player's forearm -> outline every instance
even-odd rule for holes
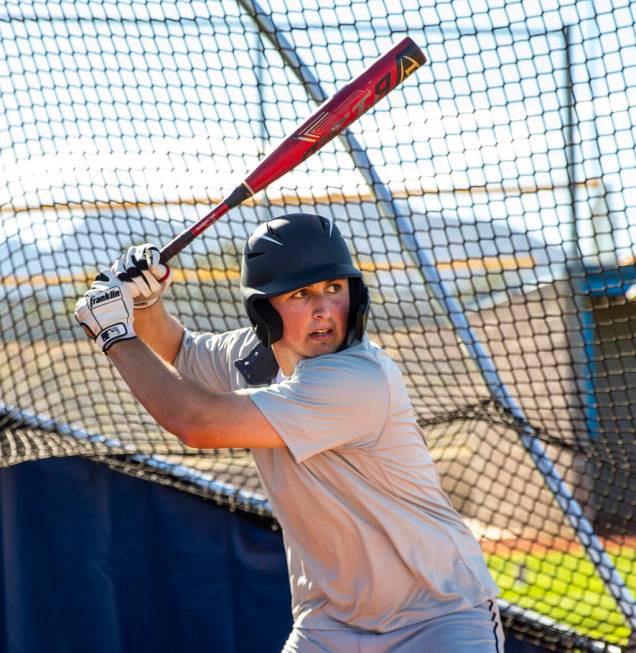
[[[197,448],[278,448],[286,446],[278,433],[245,394],[235,392],[220,394],[215,394],[188,377],[184,377],[171,365],[162,360],[138,337],[113,344],[108,350],[108,355],[137,399],[164,428],[175,435],[186,445]]]
[[[107,353],[134,395],[160,425],[190,446],[201,446],[193,444],[192,434],[201,430],[201,423],[207,410],[212,409],[216,397],[192,379],[183,376],[173,367],[152,351],[147,344],[138,338],[119,343],[111,347]]]
[[[169,362],[177,352],[183,335],[183,327],[166,313],[163,307],[141,309],[140,331],[159,349],[160,355],[138,336],[133,328],[134,304],[130,283],[119,278],[114,271],[108,269],[101,272],[88,291],[76,303],[74,315],[86,333],[112,361],[136,398],[161,425],[189,446],[199,448],[231,448],[282,447],[286,446],[278,433],[245,393],[235,392],[216,394],[193,379],[183,376]]]
[[[181,345],[184,332],[184,328],[175,317],[168,313],[162,299],[147,308],[134,311],[134,327],[138,337],[146,343],[160,358],[169,363],[173,363]]]

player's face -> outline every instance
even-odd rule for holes
[[[279,313],[283,322],[283,337],[273,345],[274,352],[283,372],[287,375],[291,373],[299,360],[338,351],[346,336],[349,308],[349,286],[347,278],[318,282],[270,299],[272,305]]]

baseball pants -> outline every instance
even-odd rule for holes
[[[351,630],[315,630],[293,629],[281,653],[504,653],[504,636],[496,600],[488,600],[482,604],[465,610],[451,613],[386,633],[374,633]]]

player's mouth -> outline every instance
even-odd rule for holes
[[[310,339],[318,342],[323,341],[329,340],[332,336],[334,332],[333,329],[326,328],[324,329],[319,329],[312,331],[309,335]]]

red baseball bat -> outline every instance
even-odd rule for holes
[[[223,200],[210,212],[177,236],[161,250],[160,256],[162,264],[167,262],[186,247],[193,239],[226,213],[295,167],[339,134],[421,66],[427,60],[421,50],[410,38],[406,37],[377,59],[371,66],[328,99],[288,137],[277,147]]]

